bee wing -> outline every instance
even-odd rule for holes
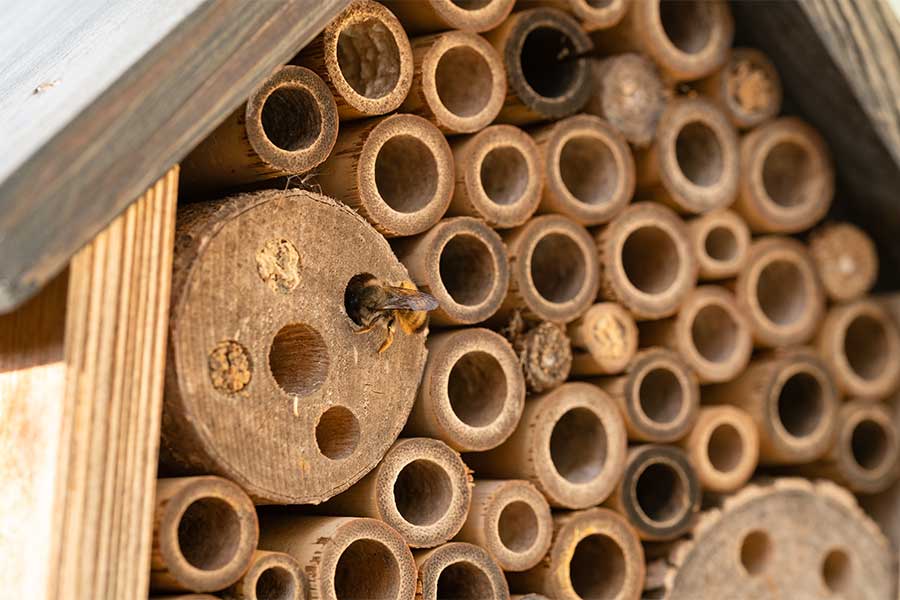
[[[430,311],[438,308],[439,302],[430,294],[417,290],[391,286],[385,286],[384,290],[387,294],[387,298],[380,308],[387,310]]]

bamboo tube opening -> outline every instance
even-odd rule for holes
[[[676,374],[664,364],[645,371],[638,384],[638,396],[640,408],[646,417],[658,425],[669,425],[682,418],[685,410],[685,392],[682,387],[682,382]]]
[[[820,425],[825,410],[824,391],[820,382],[814,375],[802,371],[790,375],[781,385],[777,398],[777,407],[778,419],[787,434],[795,438],[807,437],[816,432]]]
[[[616,540],[606,534],[593,534],[581,539],[575,547],[569,566],[569,576],[573,589],[579,597],[594,600],[613,600],[619,597],[626,580],[626,559],[622,548]]]
[[[419,586],[416,595],[424,600],[441,600],[445,599],[464,600],[498,600],[509,597],[508,587],[502,571],[486,550],[473,544],[460,542],[452,542],[438,547],[430,551],[417,553],[416,558],[419,568]]]
[[[850,366],[856,375],[866,380],[874,380],[881,376],[885,369],[889,359],[894,358],[891,354],[887,331],[884,323],[870,315],[860,314],[850,321],[845,333],[843,348],[844,353]]]
[[[542,298],[549,302],[559,304],[571,301],[579,295],[585,283],[586,261],[583,250],[573,239],[562,233],[551,233],[541,237],[534,247],[530,259],[531,266],[530,273],[535,288]]]
[[[708,2],[704,0],[683,0],[678,2],[664,1],[659,1],[659,18],[664,31],[670,42],[681,51],[690,54],[696,54],[705,50],[712,38],[711,30],[716,25],[714,16],[707,6]]]
[[[803,275],[800,268],[795,262],[788,260],[773,260],[764,266],[759,274],[756,289],[756,293],[760,308],[767,319],[777,326],[787,327],[793,324],[805,314],[807,303],[807,291]]]
[[[707,256],[718,262],[728,263],[732,261],[738,255],[739,247],[738,238],[733,230],[723,225],[711,228],[704,239],[703,247]]]
[[[401,579],[400,568],[393,550],[376,539],[358,539],[347,546],[340,555],[335,567],[333,587],[336,600],[358,600],[377,599],[392,600],[400,597]]]
[[[456,600],[482,600],[493,597],[493,587],[489,577],[479,566],[467,561],[459,561],[444,567],[438,577],[436,598],[452,598]]]
[[[479,171],[479,175],[482,188],[489,199],[496,204],[507,206],[518,202],[528,187],[530,175],[529,166],[527,158],[520,149],[514,146],[497,146],[484,155]]]
[[[302,88],[282,87],[273,91],[264,101],[260,116],[263,129],[270,142],[282,150],[292,152],[308,148],[318,139],[321,133],[322,121],[319,104],[310,92]]]
[[[783,141],[774,145],[765,156],[762,169],[762,176],[764,188],[772,202],[783,208],[792,208],[805,203],[818,185],[819,176],[816,172],[816,167],[807,147],[792,141]]]
[[[760,51],[752,48],[734,48],[731,57],[720,73],[712,76],[708,81],[700,83],[700,89],[707,92],[723,106],[734,124],[741,128],[753,127],[778,114],[782,101],[782,88],[778,73],[771,61]]]
[[[540,96],[547,98],[559,98],[571,92],[573,86],[579,78],[579,72],[585,68],[579,65],[579,61],[561,61],[559,57],[574,56],[578,51],[576,43],[563,29],[544,25],[534,28],[525,35],[519,56],[519,63],[525,82]]]
[[[308,595],[308,581],[300,564],[295,557],[285,553],[260,550],[256,550],[249,566],[238,581],[221,593],[221,597],[237,600],[306,600]]]
[[[659,460],[649,461],[635,478],[633,492],[638,508],[648,520],[658,527],[680,521],[691,507],[689,500],[688,485],[683,473],[674,463]]]
[[[366,18],[343,26],[338,36],[336,49],[338,66],[341,74],[346,82],[355,92],[368,99],[380,99],[390,94],[395,90],[400,79],[401,65],[401,53],[394,33],[378,18]]]
[[[684,176],[694,184],[699,186],[708,187],[714,185],[719,182],[723,175],[724,169],[724,153],[721,141],[716,131],[704,122],[698,121],[692,121],[684,125],[677,134],[675,144],[676,161]]]
[[[359,443],[360,435],[360,426],[358,420],[351,410],[341,406],[333,406],[325,411],[320,417],[315,429],[315,436],[317,447],[322,454],[333,461],[347,458],[355,452]]]
[[[769,564],[773,557],[773,548],[770,536],[764,530],[753,530],[744,537],[741,544],[740,553],[740,560],[742,565],[748,574],[752,576],[761,574]]]
[[[450,0],[451,3],[465,10],[477,10],[485,7],[495,0]]]
[[[740,432],[731,423],[720,423],[713,430],[709,438],[707,453],[710,464],[720,473],[727,474],[742,464],[744,458],[745,442]]]
[[[476,351],[464,354],[453,366],[448,377],[447,388],[451,409],[458,419],[470,427],[484,427],[494,422],[503,411],[508,393],[506,375],[500,362],[492,355],[486,352]]]
[[[472,235],[460,234],[450,238],[440,251],[439,270],[442,283],[454,301],[465,306],[478,306],[486,300],[494,288],[497,278],[493,256],[490,248],[479,238]]]
[[[690,240],[696,254],[699,270],[698,276],[702,280],[719,280],[735,276],[745,264],[751,240],[749,229],[740,217],[730,210],[719,210],[707,213],[688,221],[688,231]]]
[[[499,515],[497,526],[498,535],[504,547],[511,552],[519,554],[527,552],[532,549],[539,535],[539,525],[538,516],[532,506],[526,502],[518,500],[505,505]]]
[[[554,424],[550,438],[550,456],[552,464],[558,474],[572,484],[583,484],[593,481],[602,473],[606,461],[607,447],[607,434],[601,421],[594,412],[586,408],[573,408],[564,413]]]
[[[681,266],[677,245],[669,231],[654,225],[645,225],[628,233],[622,246],[621,259],[626,278],[638,290],[646,294],[660,294],[669,290],[677,280]]]
[[[739,340],[739,326],[735,319],[734,315],[722,306],[715,304],[708,304],[702,308],[695,314],[691,330],[691,339],[693,344],[702,357],[708,361],[715,363],[727,362],[735,353]]]
[[[851,450],[854,461],[863,469],[870,471],[878,471],[890,457],[890,453],[893,449],[889,440],[889,436],[882,424],[874,420],[864,419],[857,423],[851,436]]]
[[[417,526],[426,526],[434,524],[444,517],[450,507],[453,496],[453,484],[449,475],[442,466],[430,460],[420,459],[411,462],[404,466],[397,475],[393,489],[394,501],[398,511],[405,520]]]
[[[823,560],[821,573],[823,581],[828,590],[835,594],[839,594],[845,592],[855,589],[854,582],[852,562],[849,556],[845,550],[841,548],[835,548],[830,550]]]
[[[298,583],[293,574],[282,567],[271,567],[262,572],[258,577],[255,588],[256,600],[294,600],[298,597]]]
[[[619,185],[619,165],[608,145],[602,139],[584,135],[579,135],[568,139],[564,144],[559,158],[559,169],[562,180],[568,190],[577,200],[586,204],[596,204],[606,202]]]
[[[423,209],[432,202],[437,191],[439,174],[434,152],[427,144],[412,135],[397,135],[386,140],[379,150],[374,163],[374,176],[378,193],[389,207],[400,213],[414,213]]]
[[[458,46],[450,49],[439,58],[435,72],[435,82],[438,96],[443,105],[453,114],[460,117],[473,117],[484,111],[493,95],[494,79],[490,66],[484,56],[473,48],[465,46]]]
[[[280,388],[287,394],[294,396],[307,396],[317,391],[327,379],[330,367],[330,359],[325,341],[319,332],[307,325],[300,323],[287,324],[279,330],[271,342],[268,355],[271,374]]]
[[[680,443],[690,458],[702,487],[706,490],[717,493],[729,493],[742,487],[752,475],[757,466],[759,458],[759,435],[756,424],[747,412],[734,406],[708,406],[700,407],[697,421],[694,427]]]
[[[185,560],[198,570],[213,571],[223,568],[233,560],[238,548],[234,541],[241,536],[241,524],[240,519],[232,505],[218,498],[210,497],[196,500],[190,504],[181,516],[178,525],[178,546]]]

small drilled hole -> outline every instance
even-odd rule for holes
[[[707,0],[667,0],[659,2],[659,8],[660,20],[666,35],[674,46],[683,52],[690,54],[695,54],[704,50],[710,42],[714,19],[712,12],[712,7]]]
[[[890,450],[890,443],[884,427],[876,421],[866,419],[859,422],[853,430],[851,438],[851,448],[854,461],[862,468],[868,470],[875,470],[882,466],[887,458]]]
[[[191,503],[182,515],[179,522],[177,536],[179,548],[185,560],[194,567],[203,571],[215,571],[223,568],[234,558],[241,535],[240,519],[232,506],[223,500],[216,498],[202,498]]]
[[[337,45],[337,53],[338,65],[342,75],[352,89],[362,96],[371,99],[377,99],[388,95],[395,89],[399,80],[401,62],[399,49],[396,40],[390,30],[377,19],[371,18],[346,26],[339,35]]]
[[[762,573],[771,561],[773,549],[769,535],[761,530],[756,530],[749,533],[745,536],[741,545],[741,551],[740,556],[741,562],[748,574],[753,575],[758,575]]]
[[[656,367],[648,371],[640,382],[638,389],[638,395],[641,411],[653,422],[660,425],[668,425],[675,421],[681,414],[685,400],[682,384],[675,373],[666,367]]]
[[[448,293],[456,303],[466,306],[477,306],[488,298],[495,282],[496,273],[491,250],[483,240],[475,236],[467,234],[458,234],[449,239],[440,251],[439,268],[441,280]]]
[[[326,380],[329,370],[330,360],[325,342],[321,335],[312,327],[302,324],[290,324],[281,328],[274,338],[269,350],[269,364],[272,375],[280,388],[290,395],[305,396],[316,392]]]
[[[774,203],[784,208],[792,208],[802,205],[814,199],[825,173],[816,173],[813,159],[804,146],[786,141],[777,144],[770,150],[763,163],[763,183],[766,193]]]
[[[606,432],[602,423],[595,413],[586,408],[574,408],[567,411],[556,423],[553,427],[550,439],[550,454],[551,460],[558,474],[571,483],[576,484],[590,483],[602,472],[607,454],[607,445]]]
[[[669,290],[676,280],[681,266],[678,250],[674,240],[666,231],[653,225],[646,225],[635,230],[629,234],[622,248],[621,257],[624,273],[633,286],[642,292],[649,294],[662,294]]]
[[[462,560],[446,566],[441,572],[437,580],[436,600],[483,600],[495,597],[493,587],[487,574],[478,565]]]
[[[563,31],[550,27],[538,27],[528,33],[523,42],[520,58],[520,67],[526,82],[537,95],[555,99],[570,92],[578,74],[578,61],[564,59],[576,55],[576,45]]]
[[[705,187],[714,185],[721,179],[724,167],[724,159],[722,146],[716,132],[706,124],[696,121],[688,124],[681,129],[676,139],[676,157],[679,167],[686,178],[696,185]]]
[[[679,518],[687,508],[687,495],[688,491],[685,483],[674,467],[666,463],[651,463],[640,473],[635,484],[635,493],[638,505],[650,521],[664,523]]]
[[[867,380],[874,380],[882,374],[888,362],[889,352],[889,343],[884,323],[867,315],[859,315],[852,320],[845,333],[843,349],[848,362],[853,371],[861,378]]]
[[[375,179],[378,192],[387,205],[397,212],[406,213],[413,213],[423,209],[433,200],[437,190],[438,170],[436,159],[430,148],[425,143],[413,136],[404,134],[393,137],[386,141],[380,149],[375,160]]]
[[[722,363],[728,361],[734,353],[738,342],[739,328],[734,316],[721,306],[714,304],[709,304],[700,309],[694,317],[691,329],[691,338],[694,346],[703,358],[713,363]]]
[[[406,464],[397,475],[393,490],[395,504],[400,515],[408,522],[417,526],[430,526],[443,518],[450,506],[453,495],[453,487],[449,476],[443,467],[427,459],[419,459]]]
[[[484,110],[491,98],[493,86],[493,76],[489,66],[483,55],[471,48],[463,46],[457,46],[444,53],[439,60],[435,72],[435,82],[438,95],[445,108],[458,117],[469,117],[476,116]]]
[[[477,10],[485,7],[495,0],[450,0],[453,4],[465,10]]]
[[[739,465],[743,457],[744,447],[744,442],[740,433],[733,425],[726,423],[721,423],[714,428],[710,436],[707,451],[708,458],[713,467],[721,473],[729,473]]]
[[[315,431],[317,445],[321,453],[328,458],[334,460],[342,459],[351,456],[359,444],[360,428],[358,420],[349,409],[339,406],[333,406],[324,412],[320,418]]]
[[[821,421],[824,409],[823,390],[819,380],[811,374],[801,372],[790,376],[782,386],[778,396],[778,416],[785,430],[793,437],[800,438],[810,435],[816,431]]]
[[[302,150],[312,145],[320,137],[322,124],[319,107],[315,99],[307,90],[300,88],[283,87],[275,90],[264,101],[261,113],[261,122],[265,133],[270,142],[279,148],[290,152]]]
[[[569,236],[559,233],[551,233],[541,238],[535,246],[531,256],[531,277],[537,292],[547,301],[553,303],[563,303],[573,300],[581,291],[584,284],[587,267],[586,258],[578,244]]]
[[[724,226],[718,226],[711,229],[706,236],[704,244],[704,248],[707,255],[714,260],[720,262],[727,262],[732,260],[737,256],[738,248],[738,241],[736,236],[732,230]]]
[[[506,505],[501,511],[498,522],[498,534],[503,545],[513,553],[523,553],[529,551],[533,546],[538,535],[538,518],[531,506],[524,501],[515,501]]]
[[[627,568],[625,556],[621,546],[612,538],[603,534],[594,534],[581,539],[576,546],[569,565],[569,577],[575,592],[580,598],[594,600],[614,600],[619,598],[625,584]]]
[[[826,556],[822,566],[822,577],[828,589],[833,592],[842,592],[850,590],[852,585],[852,569],[851,560],[848,554],[840,549],[833,549]]]
[[[757,284],[756,293],[759,305],[767,319],[778,326],[789,326],[802,317],[807,304],[807,295],[806,282],[800,269],[794,262],[783,260],[774,260],[766,265],[760,272]]]
[[[485,155],[480,168],[480,181],[485,193],[492,202],[499,205],[510,205],[520,200],[528,185],[530,176],[526,159],[519,149],[511,146],[500,146],[492,149]]]
[[[297,596],[297,582],[292,574],[284,568],[278,567],[271,567],[262,572],[258,578],[255,586],[256,600],[294,600]]]
[[[618,163],[610,147],[601,139],[591,136],[579,135],[568,139],[564,144],[560,154],[559,163],[560,176],[566,188],[579,202],[591,205],[601,204],[610,201],[619,183],[619,172]]]
[[[447,390],[452,411],[464,423],[472,427],[484,427],[493,423],[501,414],[505,405],[508,394],[506,376],[500,363],[494,356],[485,352],[475,351],[464,354],[453,366],[448,377]]]
[[[351,543],[342,553],[335,568],[334,579],[334,591],[337,600],[393,600],[399,596],[401,582],[400,567],[394,554],[381,542],[370,539],[360,539]]]

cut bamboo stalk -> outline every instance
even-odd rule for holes
[[[587,383],[574,382],[563,385],[550,392],[530,398],[525,407],[520,424],[506,442],[491,451],[466,455],[466,461],[480,477],[528,479],[538,487],[552,506],[563,508],[585,508],[603,501],[610,493],[620,477],[626,449],[626,435],[621,416],[613,401],[600,389]]]
[[[262,551],[257,550],[254,554],[249,567],[240,580],[223,592],[223,597],[229,600],[306,600],[309,596],[309,584],[300,564],[295,558],[285,553]]]
[[[388,451],[380,463],[354,486],[321,505],[317,510],[320,514],[370,517],[384,521],[400,534],[410,547],[427,548],[442,544],[456,535],[466,520],[471,498],[471,484],[469,472],[458,453],[442,442],[428,438],[400,438]]]
[[[895,323],[884,308],[873,299],[863,299],[844,305],[835,306],[829,310],[820,328],[817,343],[820,355],[829,367],[839,390],[848,396],[877,400],[886,398],[896,390],[900,381],[900,334]]]
[[[497,121],[518,125],[562,118],[578,112],[588,101],[591,93],[592,79],[589,61],[581,56],[592,49],[591,41],[575,20],[564,12],[550,8],[536,8],[517,12],[504,21],[500,26],[485,35],[502,56],[507,74],[508,92],[505,104]]]
[[[451,216],[469,216],[481,218],[491,227],[502,229],[523,225],[536,210],[540,200],[542,187],[540,153],[535,141],[526,133],[512,125],[492,125],[473,135],[453,138],[450,143],[454,157],[456,178],[454,194],[447,214]]]
[[[813,231],[808,240],[809,253],[812,258],[826,294],[834,302],[846,302],[858,299],[867,293],[873,286],[878,274],[879,262],[877,250],[872,240],[865,231],[849,223],[829,223]]]
[[[686,298],[676,316],[667,319],[642,323],[640,327],[640,339],[642,344],[668,347],[678,353],[695,373],[701,384],[727,381],[732,379],[745,369],[750,360],[753,344],[749,322],[740,311],[732,294],[719,286],[706,285],[695,288]]]
[[[416,562],[418,566],[418,589],[417,598],[424,600],[437,600],[446,598],[456,600],[509,600],[509,593],[507,583],[502,570],[484,548],[461,542],[451,542],[430,550],[416,552]]]
[[[700,397],[697,378],[682,358],[672,351],[662,348],[648,348],[638,352],[626,368],[623,376],[592,379],[591,382],[603,389],[616,403],[621,412],[630,439],[639,441],[662,442],[671,442],[681,438],[692,428],[696,420]]]
[[[539,211],[546,213],[559,213],[585,226],[597,225],[608,221],[621,211],[633,197],[635,184],[635,166],[631,151],[625,139],[608,122],[591,115],[576,115],[537,129],[532,134],[540,149],[542,158],[544,186]]]
[[[509,339],[518,358],[525,380],[527,391],[531,393],[541,393],[556,388],[567,380],[572,366],[572,352],[570,342],[562,325],[545,321],[535,324],[526,322],[517,312],[503,330],[504,335]]]
[[[506,95],[506,78],[502,59],[492,45],[479,35],[460,31],[449,31],[412,40],[414,75],[411,91],[401,106],[403,112],[418,114],[428,119],[447,134],[471,133],[482,129],[493,121],[503,106]]]
[[[781,80],[775,67],[764,53],[754,48],[742,48],[732,48],[729,58],[722,68],[693,85],[719,106],[735,126],[741,129],[753,128],[777,116],[781,108],[782,98]]]
[[[594,89],[585,111],[606,120],[623,135],[627,141],[639,148],[647,147],[654,138],[658,122],[671,92],[664,84],[654,63],[644,55],[633,53],[626,53],[591,61]]]
[[[454,173],[452,153],[445,138],[433,124],[418,116],[396,114],[342,127],[334,152],[322,166],[318,181],[324,193],[354,208],[386,237],[408,236],[423,232],[433,226],[447,210],[453,193]]]
[[[384,239],[352,210],[325,197],[302,190],[271,190],[230,197],[218,203],[196,203],[183,207],[179,218],[170,325],[170,340],[161,459],[168,473],[215,473],[235,481],[260,503],[317,503],[344,490],[374,467],[399,434],[414,400],[425,359],[424,331],[412,335],[398,334],[387,352],[377,353],[386,335],[383,327],[362,335],[345,310],[345,292],[349,280],[365,272],[395,286],[409,277],[399,262]],[[348,252],[348,241],[366,249],[365,253]]]
[[[635,155],[637,170],[637,188],[645,195],[663,202],[682,213],[701,213],[728,207],[734,200],[738,191],[740,159],[738,137],[735,129],[723,112],[705,99],[682,97],[670,102],[660,116],[653,145]]]
[[[735,297],[739,308],[749,321],[753,334],[755,345],[762,347],[777,347],[801,344],[809,340],[819,326],[825,310],[824,294],[812,261],[805,247],[799,241],[779,236],[771,236],[758,239],[751,244],[746,260],[733,285]]]
[[[544,557],[550,546],[553,526],[549,504],[540,491],[529,482],[521,480],[477,480],[472,492],[472,505],[465,523],[455,539],[459,541],[472,543],[484,548],[504,571],[522,571],[532,568]]]
[[[456,29],[473,32],[481,32],[493,29],[506,19],[513,7],[516,0],[385,0],[385,4],[389,6],[403,24],[404,28],[411,33],[417,34]]]
[[[518,5],[523,7],[538,6],[547,6],[570,12],[580,21],[585,30],[591,32],[612,27],[622,20],[630,5],[633,0],[520,0]]]
[[[178,595],[172,596],[168,595],[164,596],[151,596],[149,600],[219,600],[218,597],[206,594],[186,594],[182,595]]]
[[[545,596],[541,594],[533,593],[529,593],[527,594],[512,594],[510,598],[513,600],[551,600]]]
[[[718,210],[703,214],[688,221],[688,233],[698,264],[698,277],[702,280],[721,280],[736,276],[745,264],[751,241],[750,232],[745,222],[735,213],[730,210]]]
[[[507,574],[513,591],[537,590],[548,597],[558,600],[607,599],[636,600],[641,597],[645,573],[644,553],[636,532],[621,516],[610,510],[602,508],[594,508],[587,510],[555,514],[553,518],[553,544],[546,559],[528,572]],[[529,594],[521,598],[542,598],[541,594]]]
[[[621,373],[634,358],[638,345],[638,329],[631,314],[620,305],[613,303],[600,303],[594,305],[581,317],[569,325],[568,332],[573,350],[572,373],[576,375],[603,375]]]
[[[301,564],[310,582],[311,597],[321,600],[371,599],[394,600],[414,600],[416,588],[416,565],[411,552],[400,535],[384,522],[369,518],[300,516],[288,511],[272,512],[261,514],[260,548],[290,554]]]
[[[623,305],[639,320],[663,318],[674,314],[695,284],[697,275],[697,262],[689,244],[686,225],[672,210],[654,203],[641,202],[629,206],[607,225],[598,231],[596,241],[601,268],[600,297]]]
[[[796,349],[775,352],[752,361],[746,371],[732,382],[704,387],[703,402],[709,404],[731,404],[743,409],[753,418],[759,432],[760,444],[760,463],[768,465],[807,463],[823,455],[832,443],[839,400],[834,382],[824,362],[807,349]]]
[[[411,47],[406,33],[394,14],[379,3],[368,0],[355,0],[351,5],[331,21],[325,28],[292,62],[307,67],[320,75],[329,86],[336,102],[339,116],[342,122],[360,118],[386,114],[398,108],[409,93],[413,77],[413,63]]]
[[[695,469],[702,488],[715,493],[729,493],[737,491],[747,483],[757,466],[759,455],[759,436],[756,425],[748,413],[736,406],[722,406],[700,407],[696,423],[689,434],[681,443]]]
[[[606,504],[624,516],[644,541],[662,541],[675,539],[688,532],[694,524],[696,514],[700,508],[701,490],[697,475],[686,454],[679,447],[649,444],[633,447],[629,451],[621,481]]]
[[[503,337],[487,329],[469,328],[430,335],[427,344],[429,353],[417,398],[403,433],[409,436],[427,436],[439,439],[458,451],[482,451],[495,447],[508,438],[516,427],[522,413],[525,395],[525,383],[514,351]]]
[[[759,126],[744,136],[740,143],[741,181],[734,208],[746,221],[754,233],[796,233],[809,228],[825,216],[831,204],[834,193],[834,168],[828,148],[819,133],[800,119],[792,117],[782,117]]]
[[[696,80],[713,72],[727,60],[734,33],[734,23],[727,2],[720,0],[692,0],[685,2],[635,1],[620,22],[612,28],[597,32],[592,37],[597,49],[607,54],[631,51],[641,52],[651,57],[669,78],[678,81]]]
[[[278,70],[250,95],[246,103],[230,116],[186,157],[182,165],[184,186],[191,190],[220,189],[312,170],[325,160],[333,149],[338,133],[337,107],[328,86],[314,73],[306,68],[288,65]]]
[[[156,488],[156,507],[150,581],[152,591],[191,591],[204,592],[224,589],[237,581],[250,566],[259,536],[259,528],[254,505],[248,496],[234,483],[218,477],[203,476],[165,479],[158,480]]]
[[[596,297],[599,284],[599,271],[596,248],[590,235],[584,227],[560,215],[543,215],[530,220],[523,226],[503,232],[502,236],[507,246],[510,262],[510,278],[509,291],[493,322],[502,325],[517,311],[526,319],[559,323],[567,323],[577,318],[589,307]]]
[[[438,300],[440,307],[430,313],[431,323],[438,326],[465,325],[485,321],[496,313],[506,296],[509,282],[509,271],[506,248],[500,236],[482,221],[471,217],[457,217],[442,220],[425,233],[412,238],[402,239],[394,244],[394,250],[400,260],[409,270],[410,278],[419,288],[431,294]]]

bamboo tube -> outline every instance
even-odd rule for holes
[[[409,271],[411,280],[421,289],[430,293],[438,300],[440,307],[430,313],[431,324],[441,326],[473,324],[487,320],[498,310],[507,294],[509,275],[506,247],[498,234],[480,220],[469,217],[457,217],[442,220],[425,233],[415,237],[400,240],[394,244],[395,253]]]
[[[873,286],[878,274],[879,263],[877,250],[871,238],[861,229],[849,223],[829,223],[813,231],[808,240],[808,247],[824,290],[830,300],[837,302],[846,302],[858,299],[867,293]]]
[[[735,126],[741,129],[753,128],[778,115],[782,101],[782,88],[780,78],[775,67],[764,53],[755,48],[733,48],[726,63],[718,70],[706,78],[695,83],[694,87],[704,94],[720,107]]]
[[[695,284],[697,273],[697,262],[688,242],[686,225],[671,209],[653,203],[641,202],[629,206],[596,234],[596,241],[601,268],[599,297],[624,305],[638,320],[663,318],[674,314]]]
[[[503,572],[485,549],[468,543],[452,542],[431,550],[416,552],[416,562],[418,566],[418,580],[419,592],[416,597],[425,600],[451,599],[456,600],[509,600],[508,587]]]
[[[713,72],[727,60],[734,33],[734,23],[727,2],[720,0],[691,0],[686,2],[634,1],[624,17],[615,27],[598,32],[592,36],[597,49],[607,54],[631,51],[642,52],[652,58],[668,78],[678,81],[696,80]]]
[[[606,120],[624,136],[627,141],[639,148],[647,147],[653,140],[659,119],[671,94],[664,84],[654,63],[642,54],[625,53],[591,61],[594,88],[591,97],[584,110]]]
[[[674,539],[689,531],[694,523],[696,514],[700,507],[701,489],[696,473],[687,456],[681,449],[671,446],[650,444],[633,447],[629,450],[622,479],[606,503],[625,517],[643,541],[661,541]]]
[[[290,555],[279,552],[257,551],[254,554],[249,568],[240,579],[222,594],[228,600],[306,600],[309,596],[309,584],[299,562]]]
[[[740,311],[732,294],[725,289],[718,286],[707,285],[696,288],[686,298],[676,316],[663,320],[643,322],[640,327],[640,339],[643,344],[667,347],[677,352],[695,373],[701,384],[727,381],[732,379],[745,369],[750,360],[753,344],[749,322]]]
[[[680,97],[670,102],[660,116],[653,145],[635,155],[637,170],[637,186],[644,196],[651,196],[682,213],[701,213],[728,207],[736,198],[740,176],[739,144],[735,129],[722,111],[703,98]]]
[[[475,482],[472,494],[472,505],[465,523],[455,539],[459,541],[472,543],[484,548],[504,571],[521,571],[533,568],[544,556],[550,547],[552,530],[552,522],[550,508],[544,496],[530,482],[519,480],[480,480]]]
[[[481,218],[491,227],[502,229],[523,225],[536,210],[541,196],[542,184],[540,168],[540,152],[534,140],[522,130],[510,125],[492,125],[473,135],[457,137],[450,140],[454,157],[456,178],[454,194],[447,215],[452,216],[469,216]]]
[[[818,327],[824,313],[824,295],[813,264],[804,246],[796,240],[777,236],[759,238],[751,244],[746,261],[733,284],[736,301],[742,313],[748,318],[753,334],[755,345],[762,347],[776,347],[802,344],[809,340]]]
[[[515,594],[511,595],[511,600],[551,600],[545,596],[541,594],[533,593],[528,593],[526,594]]]
[[[406,436],[427,436],[442,440],[457,451],[483,451],[499,445],[510,436],[520,419],[525,399],[525,385],[516,355],[503,337],[487,329],[470,328],[445,332],[429,336],[427,344],[429,354],[418,395],[404,430]]]
[[[258,521],[252,501],[236,484],[218,477],[203,476],[163,479],[157,480],[150,582],[153,592],[182,591],[204,592],[223,589],[236,582],[250,565],[259,535]]]
[[[696,420],[700,396],[696,377],[682,358],[674,352],[661,348],[648,348],[638,352],[621,376],[591,379],[592,383],[603,389],[616,403],[623,417],[629,439],[638,441],[671,442],[681,438],[691,429]]]
[[[399,107],[409,93],[413,76],[413,64],[411,47],[406,33],[394,14],[379,3],[368,0],[354,0],[347,8],[330,22],[325,28],[292,62],[310,68],[321,76],[329,86],[336,101],[341,122],[389,113]]]
[[[591,32],[612,27],[621,21],[633,0],[519,0],[519,7],[545,6],[556,8],[573,14],[581,23],[584,30]]]
[[[522,226],[501,233],[507,246],[510,262],[510,282],[508,294],[492,322],[503,325],[517,310],[527,319],[560,323],[567,323],[577,318],[589,307],[596,297],[599,284],[599,273],[596,248],[590,235],[584,227],[560,215],[543,215],[530,220]]]
[[[460,31],[449,31],[412,40],[414,75],[411,91],[401,106],[403,112],[418,114],[428,119],[447,134],[471,133],[482,129],[491,123],[501,110],[506,96],[506,79],[502,59],[492,45],[479,35]]]
[[[338,133],[337,106],[327,86],[314,72],[302,67],[284,65],[250,95],[246,103],[234,112],[194,149],[182,162],[182,182],[187,190],[219,189],[312,170],[326,159],[334,146]]]
[[[610,124],[593,115],[576,115],[536,129],[532,134],[540,149],[542,158],[544,185],[539,211],[545,213],[559,213],[585,226],[596,225],[607,222],[622,210],[633,196],[635,181],[634,161],[627,142]]]
[[[834,168],[828,148],[818,132],[801,120],[793,117],[782,117],[757,127],[742,138],[740,146],[741,178],[738,195],[733,208],[744,218],[754,233],[796,233],[809,228],[824,217],[830,207],[834,193]]]
[[[433,226],[447,210],[453,193],[454,175],[452,154],[445,138],[435,126],[419,116],[394,114],[383,118],[368,120],[342,128],[333,153],[322,165],[318,180],[324,193],[354,208],[386,237],[408,236],[423,232]]]
[[[556,388],[568,379],[572,363],[572,352],[569,339],[562,325],[545,321],[534,324],[526,323],[517,312],[503,331],[504,335],[509,339],[518,358],[525,380],[527,391],[531,393],[541,393]]]
[[[417,34],[456,29],[473,32],[483,32],[494,28],[507,18],[516,0],[383,0],[398,17],[407,31]]]
[[[681,443],[696,471],[701,487],[705,490],[716,493],[730,493],[736,491],[745,485],[752,475],[758,463],[759,453],[759,435],[753,419],[742,409],[732,406],[723,406],[700,407],[695,426]]]
[[[485,35],[502,56],[507,74],[508,93],[505,104],[498,117],[499,122],[519,125],[557,119],[577,113],[588,101],[592,87],[590,63],[580,56],[592,49],[590,40],[575,20],[564,12],[549,8],[535,8],[514,13],[498,27]]]
[[[183,594],[185,595],[165,596],[151,596],[149,600],[220,600],[215,596],[204,594]]]
[[[442,442],[428,438],[400,438],[388,451],[380,463],[353,487],[323,503],[316,511],[321,514],[370,517],[384,521],[400,534],[410,547],[432,547],[446,542],[456,534],[465,522],[471,499],[471,484],[469,472],[458,453]]]
[[[732,382],[704,387],[702,400],[707,404],[730,404],[743,409],[753,418],[759,432],[761,464],[770,465],[807,463],[823,455],[832,442],[839,399],[834,382],[825,364],[811,350],[795,349],[775,352],[752,361],[746,371]]]
[[[751,241],[750,232],[745,222],[735,213],[729,210],[718,210],[703,214],[688,221],[688,233],[698,264],[698,277],[702,280],[720,280],[736,276],[745,263]]]
[[[414,600],[416,587],[416,566],[411,552],[398,533],[381,521],[367,518],[297,516],[294,512],[281,511],[261,514],[260,548],[290,554],[300,563],[309,579],[311,597],[321,600],[337,600],[371,598],[387,600]]]
[[[466,461],[480,477],[527,479],[537,486],[552,506],[560,508],[585,508],[603,501],[609,494],[620,477],[626,448],[626,435],[622,419],[613,401],[600,389],[587,383],[569,382],[547,393],[530,398],[525,407],[520,424],[506,442],[491,451],[466,455]]]
[[[829,310],[820,328],[817,343],[820,355],[828,366],[840,391],[849,396],[877,400],[886,398],[896,390],[900,381],[900,334],[895,323],[884,308],[873,299],[863,299],[844,305],[835,306]]]
[[[600,303],[594,305],[581,317],[569,325],[568,331],[573,349],[572,373],[576,375],[602,375],[621,373],[634,357],[638,346],[638,330],[632,315],[617,303]]]
[[[621,516],[610,510],[602,508],[593,508],[588,510],[553,514],[553,544],[546,559],[527,572],[508,574],[511,589],[515,591],[536,590],[547,597],[557,600],[606,599],[638,600],[641,596],[645,574],[644,552],[635,531]],[[522,598],[542,598],[541,594],[532,594]]]

